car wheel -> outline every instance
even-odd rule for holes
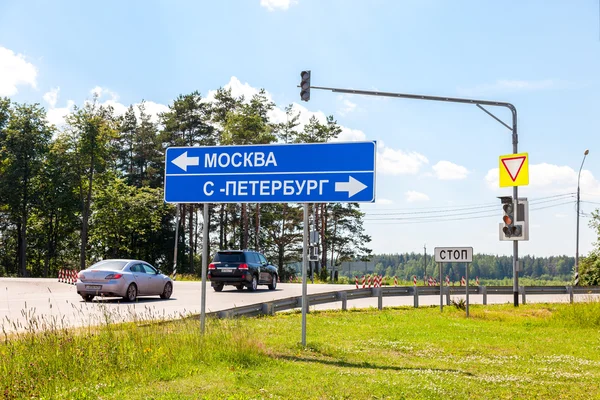
[[[244,286],[242,285],[237,285],[235,286],[238,291],[242,291],[244,288]]]
[[[132,283],[128,287],[124,299],[131,302],[135,301],[137,297],[137,289],[136,285]]]
[[[258,285],[258,281],[256,275],[253,275],[252,277],[252,281],[248,289],[250,290],[248,291],[253,291],[257,290]]]
[[[92,295],[86,294],[88,295],[82,295],[83,300],[86,302],[91,302],[94,298],[96,296]]]
[[[272,283],[268,285],[269,290],[275,290],[277,286],[277,275],[275,274],[273,274],[272,279]]]
[[[162,294],[160,294],[160,298],[164,299],[168,299],[170,298],[173,291],[173,287],[171,282],[167,282],[164,287]]]
[[[213,286],[213,287],[216,292],[221,292],[223,290],[224,286],[224,284],[220,284]]]

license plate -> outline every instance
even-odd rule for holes
[[[98,290],[102,288],[102,286],[100,285],[85,285],[86,289]]]
[[[220,272],[231,273],[232,273],[234,269],[230,268],[224,268],[220,270],[222,271]]]

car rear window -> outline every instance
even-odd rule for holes
[[[98,269],[100,268],[104,270],[122,270],[128,262],[126,261],[120,261],[104,260],[106,261],[101,261],[95,264],[88,268],[89,269]]]
[[[214,262],[244,262],[244,254],[240,252],[219,252],[215,255],[214,260]]]

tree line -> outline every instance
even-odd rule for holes
[[[431,255],[427,255],[415,253],[404,253],[402,254],[379,254],[371,256],[371,260],[375,265],[374,273],[391,277],[395,276],[405,280],[411,280],[414,275],[422,281],[424,277],[439,277],[438,265]],[[572,279],[575,262],[574,257],[564,255],[560,256],[538,257],[527,255],[519,259],[522,264],[522,269],[519,276],[543,280],[550,280],[557,279],[568,281]],[[469,267],[469,277],[475,279],[475,277],[500,280],[513,277],[513,256],[503,256],[484,254],[473,254],[473,261]],[[465,263],[446,263],[443,267],[444,279],[447,274],[452,282],[459,281],[465,274]]]
[[[300,113],[289,106],[285,108],[286,122],[276,122],[269,116],[275,105],[262,90],[250,98],[232,96],[231,90],[220,88],[210,102],[197,91],[177,97],[155,122],[143,103],[131,107],[122,115],[117,115],[112,107],[100,104],[97,96],[72,110],[65,118],[65,124],[57,127],[47,122],[45,109],[38,104],[21,104],[0,97],[0,276],[55,276],[61,268],[83,269],[98,260],[106,258],[134,258],[149,261],[168,273],[173,271],[175,232],[178,231],[177,273],[197,274],[201,265],[203,204],[166,204],[163,193],[165,150],[173,146],[213,146],[281,143],[310,143],[327,142],[337,138],[342,130],[332,115],[321,121],[314,116],[304,125],[300,124]],[[209,210],[210,254],[219,249],[252,248],[264,252],[285,276],[285,264],[300,259],[303,233],[301,204],[211,204]],[[368,257],[370,237],[364,233],[363,215],[357,203],[311,205],[312,229],[321,233],[320,254],[322,266],[351,259]]]

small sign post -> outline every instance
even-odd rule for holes
[[[468,269],[473,257],[473,247],[435,247],[434,251],[435,257],[435,262],[439,263],[440,267],[440,280],[442,282],[442,270],[441,263],[466,263],[466,271],[465,275],[466,281],[466,316],[469,317],[469,290]],[[443,299],[442,292],[443,285],[440,281],[440,309],[442,310],[442,303]]]

